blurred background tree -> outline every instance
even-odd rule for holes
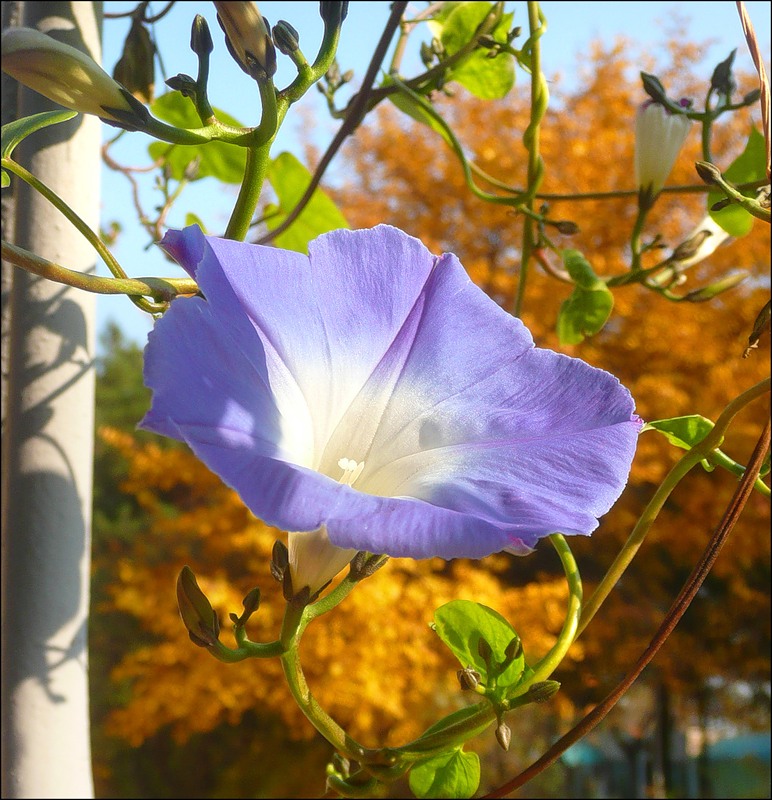
[[[91,642],[97,796],[198,797],[306,796],[322,793],[329,746],[314,733],[286,692],[278,663],[270,660],[224,666],[190,643],[177,613],[173,584],[182,565],[190,565],[224,621],[255,584],[263,590],[263,605],[249,624],[252,639],[274,639],[283,602],[267,567],[276,532],[255,520],[237,497],[182,447],[132,429],[148,400],[141,381],[141,352],[115,331],[99,375],[94,608]],[[454,598],[473,599],[497,609],[519,629],[530,661],[547,651],[559,629],[566,596],[557,558],[544,543],[529,558],[492,557],[481,562],[393,560],[305,634],[303,655],[309,681],[323,706],[365,744],[393,744],[413,737],[440,715],[466,703],[455,678],[456,665],[427,626],[433,609]],[[725,246],[687,273],[686,289],[702,286],[739,267],[752,273],[742,285],[709,302],[673,304],[637,285],[616,289],[613,318],[600,334],[576,346],[560,346],[555,332],[556,313],[571,287],[532,267],[522,316],[539,345],[562,350],[612,372],[631,390],[644,420],[698,413],[714,419],[737,390],[761,379],[768,368],[768,340],[746,360],[741,357],[755,317],[769,294],[769,228],[757,222],[750,236]],[[620,739],[640,737],[653,724],[664,741],[673,731],[720,722],[746,730],[769,727],[769,505],[755,494],[699,597],[641,682],[656,698],[654,722],[619,713],[605,723]],[[511,210],[479,201],[467,192],[456,159],[435,133],[383,104],[344,147],[338,171],[346,180],[329,189],[353,228],[389,222],[420,238],[435,252],[454,251],[477,283],[508,310],[512,308],[519,266],[520,221]],[[707,541],[737,483],[733,475],[696,472],[680,485],[625,577],[555,675],[564,688],[547,707],[529,708],[514,722],[511,753],[497,757],[492,734],[479,744],[510,775],[539,754],[616,683],[638,657]],[[629,41],[585,55],[581,90],[554,97],[542,127],[542,151],[547,167],[543,193],[557,195],[632,189],[635,108],[644,98],[637,71],[656,72],[672,96],[703,97],[707,86],[691,82],[701,47],[676,39],[666,68],[635,60]],[[461,91],[437,105],[483,170],[513,184],[526,172],[526,155],[519,141],[529,116],[528,88],[518,87],[504,102],[478,101]],[[642,434],[628,490],[591,539],[571,539],[589,593],[612,560],[655,487],[679,455],[660,435]],[[561,246],[581,249],[598,274],[624,273],[636,199],[628,196],[612,200],[549,199],[552,215],[577,222],[579,234],[554,237]],[[682,242],[706,213],[705,192],[662,195],[650,216],[646,236],[661,234],[664,254]],[[716,162],[726,167],[743,149],[750,116],[739,114],[718,124],[713,143]],[[670,184],[699,184],[692,164],[701,156],[695,127],[671,175]],[[744,414],[723,449],[741,463],[752,450],[753,414]],[[563,775],[557,765],[524,789],[522,796],[561,796]],[[749,75],[739,86],[739,95],[756,85]]]

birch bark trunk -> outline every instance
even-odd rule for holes
[[[2,565],[3,630],[2,645],[3,798],[93,798],[89,726],[87,652],[93,440],[95,308],[93,295],[56,284],[3,264],[3,352]],[[100,121],[79,116],[68,122],[39,131],[24,141],[13,154],[25,167],[61,196],[95,230],[99,225]],[[3,238],[48,259],[77,270],[93,271],[97,260],[93,251],[61,214],[19,180],[12,177],[12,187],[3,190]],[[35,27],[89,53],[98,62],[101,57],[101,2],[3,2],[3,27],[13,24]],[[3,115],[22,116],[58,108],[43,97],[4,80]]]

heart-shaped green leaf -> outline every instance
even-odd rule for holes
[[[409,784],[411,791],[419,798],[471,798],[477,790],[480,780],[480,760],[478,754],[471,752],[465,752],[460,747],[450,752],[441,754],[414,766],[410,773]]]

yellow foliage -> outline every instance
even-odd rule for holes
[[[129,652],[114,671],[112,680],[131,682],[131,703],[111,715],[108,730],[136,745],[168,724],[179,741],[227,722],[235,725],[246,710],[255,709],[282,717],[289,737],[308,738],[314,733],[287,691],[278,660],[254,660],[225,666],[191,643],[177,612],[174,587],[180,567],[189,564],[223,622],[230,612],[241,613],[241,598],[255,585],[261,586],[262,605],[247,627],[253,641],[271,641],[278,635],[284,604],[278,584],[268,574],[272,543],[282,535],[250,516],[236,494],[222,485],[192,454],[182,449],[161,453],[155,445],[139,445],[129,436],[107,428],[100,433],[130,461],[130,473],[124,489],[135,495],[153,521],[130,559],[122,558],[116,566],[118,580],[110,588],[111,608],[136,616],[143,628],[158,637],[158,643]],[[459,665],[429,627],[433,609],[456,598],[472,599],[493,608],[510,620],[522,635],[528,660],[533,661],[550,649],[562,624],[568,596],[564,580],[550,580],[518,588],[508,587],[501,577],[512,559],[495,556],[479,565],[462,559],[448,564],[439,558],[419,562],[397,559],[360,584],[336,610],[308,627],[300,649],[308,681],[318,700],[349,732],[367,744],[397,744],[413,738],[440,716],[467,703],[454,676]],[[164,510],[169,496],[174,497],[181,513],[169,516]],[[227,621],[221,639],[230,645]]]

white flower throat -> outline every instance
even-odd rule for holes
[[[339,480],[339,482],[352,487],[361,474],[365,465],[365,461],[357,462],[352,459],[343,457],[338,462],[338,466],[343,470],[343,474]]]

